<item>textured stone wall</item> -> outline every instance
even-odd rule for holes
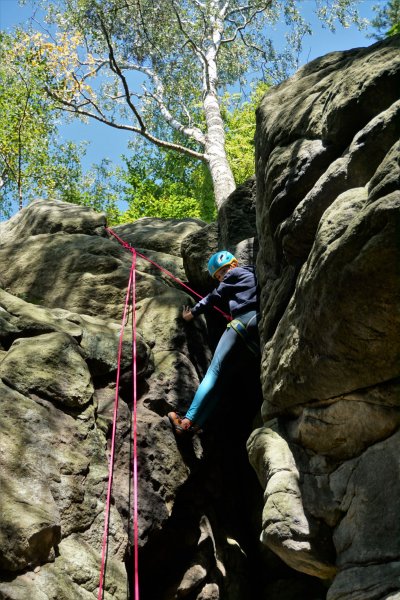
[[[108,554],[104,598],[127,599],[132,581],[132,505],[131,315],[124,337],[120,386],[116,395],[116,370],[121,316],[131,264],[131,254],[106,233],[104,216],[74,205],[37,201],[0,227],[0,596],[1,600],[96,599],[98,591],[112,420],[116,396],[119,401]],[[139,257],[137,263],[138,437],[139,573],[141,600],[166,600],[184,596],[189,600],[244,599],[257,580],[257,566],[253,558],[258,541],[258,529],[253,523],[253,498],[257,498],[258,482],[246,455],[246,440],[251,431],[252,417],[260,403],[259,376],[252,365],[242,364],[250,379],[233,382],[219,413],[201,437],[177,441],[166,416],[170,410],[186,411],[211,357],[211,347],[227,322],[217,314],[208,332],[204,317],[187,324],[181,317],[182,306],[194,302],[180,286],[150,263]],[[179,245],[189,234],[201,236],[206,223],[196,220],[143,219],[114,230],[143,254],[186,281]],[[246,414],[237,417],[242,399],[246,398]],[[208,260],[206,248],[201,261]]]
[[[397,452],[400,411],[400,41],[399,35],[367,48],[333,53],[309,63],[292,78],[267,92],[258,109],[256,143],[257,186],[257,221],[260,244],[257,264],[262,290],[262,426],[254,431],[248,442],[249,455],[264,490],[261,540],[293,568],[329,581],[328,600],[379,600],[399,595],[400,544],[398,510],[400,460]]]

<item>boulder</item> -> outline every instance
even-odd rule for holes
[[[400,346],[399,337],[400,318],[398,312],[398,259],[397,242],[400,223],[400,190],[369,204],[365,189],[348,191],[340,195],[322,217],[312,251],[298,278],[295,291],[273,337],[265,346],[262,362],[263,368],[262,376],[265,402],[262,410],[266,418],[289,407],[315,400],[325,400],[360,389],[382,384],[399,375]]]
[[[13,243],[20,238],[25,238],[42,234],[53,234],[59,232],[71,234],[80,233],[90,235],[105,235],[106,217],[104,213],[98,213],[87,207],[55,200],[35,200],[8,221],[0,224],[0,239],[2,244]]]
[[[55,333],[36,335],[34,345],[30,338],[20,338],[13,343],[0,365],[0,378],[13,388],[24,394],[33,393],[71,408],[79,408],[85,406],[91,399],[94,391],[89,370],[80,352],[77,342],[66,333]]]
[[[198,231],[202,229],[207,223],[199,219],[190,218],[184,219],[168,219],[144,217],[129,224],[114,227],[113,230],[122,239],[134,247],[143,248],[164,253],[175,256],[181,257],[180,247],[182,242],[186,236]]]
[[[250,461],[257,474],[264,491],[264,507],[263,511],[261,541],[274,551],[291,567],[298,570],[323,579],[331,579],[336,571],[333,560],[333,546],[331,540],[324,538],[323,529],[311,515],[305,513],[299,481],[300,475],[293,455],[287,443],[279,431],[279,427],[276,423],[269,427],[257,428],[251,435],[247,444]]]
[[[212,223],[207,225],[201,230],[188,235],[182,242],[181,246],[184,268],[189,281],[196,292],[205,294],[212,290],[214,286],[213,281],[208,272],[207,265],[209,257],[219,249],[218,232],[218,223]]]
[[[261,376],[263,395],[261,422],[248,440],[249,455],[264,492],[261,541],[293,568],[329,580],[328,600],[380,600],[399,597],[398,567],[400,559],[396,521],[398,454],[400,355],[399,279],[398,256],[400,223],[399,128],[400,38],[399,34],[366,48],[332,53],[306,65],[291,78],[267,92],[257,112],[256,150],[258,254],[257,268],[261,291],[260,331],[262,348]],[[290,455],[279,476],[272,470],[275,455],[282,462]],[[280,426],[271,433],[272,417]]]
[[[104,506],[98,499],[99,491],[104,492],[104,480],[107,474],[103,441],[97,432],[92,430],[93,408],[89,407],[76,424],[74,417],[68,415],[48,401],[29,398],[0,382],[0,392],[2,400],[0,405],[2,429],[1,475],[2,493],[1,497],[2,515],[0,526],[1,550],[1,567],[6,571],[20,572],[25,569],[32,570],[38,565],[54,561],[59,554],[60,541],[75,532],[88,530],[98,516],[102,514]],[[117,546],[122,546],[124,535],[116,523]]]
[[[131,255],[116,243],[106,238],[78,233],[70,235],[56,234],[42,234],[29,238],[29,244],[22,238],[15,242],[0,245],[0,257],[3,285],[9,292],[29,302],[52,308],[62,308],[76,312],[114,319],[120,319],[123,312],[123,302],[131,265]],[[160,278],[138,272],[137,287],[138,298],[151,297],[162,293],[167,287]]]
[[[342,597],[368,598],[372,600],[386,597],[391,591],[395,599],[398,582],[399,527],[396,515],[397,508],[392,498],[397,498],[399,482],[398,477],[400,432],[398,432],[386,440],[369,448],[346,469],[346,464],[331,475],[331,486],[335,495],[341,503],[342,519],[334,531],[334,541],[337,551],[339,572],[328,593],[329,600]]]
[[[81,354],[89,363],[94,375],[116,372],[118,349],[121,327],[117,322],[75,313],[62,309],[51,309],[31,304],[0,289],[0,342],[8,348],[17,338],[30,338],[37,335],[56,332],[66,334],[78,341]],[[147,369],[150,359],[150,349],[144,341],[142,336],[138,331],[136,341],[138,368],[139,373]],[[132,344],[131,335],[126,331],[123,341],[122,367],[125,371],[131,365]]]

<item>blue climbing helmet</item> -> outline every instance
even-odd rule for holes
[[[235,260],[237,263],[237,260],[233,254],[226,250],[222,250],[212,255],[208,262],[208,270],[211,276],[214,278],[218,270],[226,266],[232,264]]]

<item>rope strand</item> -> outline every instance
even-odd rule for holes
[[[133,252],[133,260],[132,295],[132,421],[133,443],[133,466],[132,470],[133,476],[133,510],[134,538],[133,542],[134,548],[134,599],[139,600],[139,581],[138,558],[138,466],[137,443],[137,339],[136,316],[136,252]]]
[[[104,583],[108,544],[108,537],[110,514],[112,485],[115,459],[115,449],[116,431],[119,401],[119,388],[121,365],[123,340],[125,325],[127,321],[127,317],[129,302],[135,278],[136,258],[136,254],[134,250],[132,252],[132,262],[125,301],[119,340],[117,362],[117,367],[116,384],[112,430],[107,493],[105,512],[102,548],[100,574],[98,596],[98,600],[102,600],[104,592]],[[135,572],[135,590],[137,575]],[[139,600],[138,594],[134,600]]]
[[[119,389],[122,353],[124,330],[129,318],[129,306],[130,300],[132,307],[132,425],[133,447],[132,467],[133,487],[133,512],[134,580],[133,584],[135,600],[139,600],[138,540],[138,465],[137,442],[137,339],[136,316],[136,268],[138,256],[150,263],[201,300],[203,297],[166,269],[139,252],[133,247],[122,239],[112,230],[108,227],[104,228],[126,249],[132,253],[132,261],[125,300],[120,332],[118,348],[116,384],[109,465],[107,494],[105,512],[98,596],[98,600],[103,600],[104,590],[105,572],[107,557],[111,499],[115,457],[115,449],[116,433],[119,399]],[[230,321],[231,317],[214,305],[214,308]]]
[[[124,248],[132,252],[136,252],[136,255],[150,263],[162,272],[169,276],[172,279],[187,290],[200,299],[204,298],[198,293],[174,275],[169,271],[146,256],[140,253],[135,249],[128,243],[121,239],[112,229],[105,227],[106,231],[110,233]],[[227,320],[231,321],[231,316],[226,313],[216,306],[212,307],[224,316]]]

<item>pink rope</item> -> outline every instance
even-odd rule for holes
[[[107,555],[110,512],[112,487],[115,457],[115,450],[116,430],[119,400],[119,388],[121,365],[122,351],[124,330],[127,316],[130,297],[131,292],[134,285],[136,262],[136,253],[132,249],[132,262],[123,312],[122,321],[119,339],[117,362],[116,388],[114,405],[110,455],[109,466],[107,495],[106,501],[102,547],[101,563],[98,596],[98,600],[102,600],[103,596],[103,591],[105,570]],[[135,588],[136,589],[138,576],[135,572]],[[134,362],[133,369],[136,375],[136,366]],[[136,478],[137,480],[137,468],[135,464]],[[137,548],[137,540],[134,540],[135,546]],[[137,513],[134,518],[137,523]],[[138,594],[134,600],[139,600]],[[136,361],[136,347],[134,351]],[[135,391],[134,400],[135,405],[136,392]],[[136,560],[135,565],[135,571],[136,571],[137,564]],[[134,388],[136,391],[136,383],[134,383]],[[136,406],[134,410],[136,419]],[[138,461],[134,457],[134,463]],[[137,509],[137,501],[136,503],[136,511]],[[135,441],[134,446],[137,445]]]
[[[108,537],[113,477],[115,458],[115,449],[116,433],[119,399],[119,389],[122,353],[124,331],[130,299],[132,304],[132,419],[133,453],[132,463],[133,485],[134,563],[134,599],[139,600],[138,538],[138,466],[137,443],[137,339],[136,316],[136,265],[138,256],[150,263],[200,299],[203,297],[166,269],[139,252],[118,236],[110,228],[105,229],[116,238],[121,245],[132,253],[132,261],[123,312],[118,348],[116,385],[109,466],[107,496],[106,500],[100,574],[98,596],[98,600],[102,600],[104,592],[104,583],[108,544]],[[230,321],[231,317],[218,308],[218,307],[213,307]]]
[[[180,285],[189,291],[197,297],[201,299],[204,297],[202,296],[183,282],[169,271],[152,260],[144,255],[138,252],[129,244],[123,240],[111,229],[106,227],[105,229],[125,248],[131,251],[131,252],[135,251],[138,256],[150,263],[162,272],[168,275],[172,279]],[[214,306],[213,308],[223,315],[229,322],[232,318],[218,307]]]
[[[133,455],[133,513],[134,535],[134,599],[139,600],[139,580],[138,557],[138,468],[137,445],[137,339],[136,316],[136,252],[132,251],[133,257],[132,268],[133,272],[132,283],[132,406]]]

